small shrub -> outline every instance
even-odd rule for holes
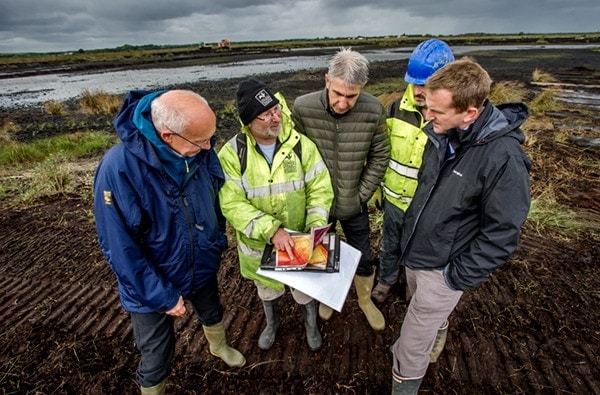
[[[530,105],[531,113],[534,115],[544,115],[546,112],[557,111],[561,110],[563,108],[561,104],[557,101],[555,97],[556,93],[554,89],[546,89],[540,93],[531,101]]]
[[[27,202],[33,201],[45,196],[50,196],[58,194],[65,195],[72,191],[70,187],[72,179],[70,172],[66,164],[67,160],[62,153],[58,152],[50,156],[44,161],[39,164],[34,168],[31,183],[29,189],[23,194],[23,200]]]
[[[45,112],[52,115],[59,115],[63,116],[68,114],[65,103],[59,101],[52,100],[45,102],[43,106]]]
[[[11,120],[5,120],[1,127],[0,128],[0,140],[6,141],[10,141],[9,142],[13,140],[12,135],[13,135],[17,133],[22,129],[19,125],[15,123]]]
[[[555,228],[572,231],[582,230],[583,224],[577,220],[575,212],[557,202],[553,192],[549,189],[545,189],[538,197],[532,199],[531,206],[528,216],[528,222],[535,230],[538,234],[546,233],[550,229]]]
[[[238,115],[237,109],[235,104],[233,100],[232,100],[225,104],[225,105],[219,115],[219,118],[222,119],[230,118],[231,117],[236,118]]]
[[[492,103],[497,104],[505,103],[518,102],[522,101],[526,98],[527,90],[524,84],[520,82],[508,81],[499,81],[494,87],[490,95],[490,99]]]
[[[550,74],[541,70],[536,68],[533,72],[532,77],[532,82],[550,83],[554,83],[558,82],[556,78]]]
[[[79,106],[84,113],[103,115],[115,116],[120,108],[122,101],[121,97],[118,95],[111,95],[101,90],[91,90],[85,89],[80,95],[78,99]]]

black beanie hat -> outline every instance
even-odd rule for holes
[[[238,113],[243,124],[247,125],[258,115],[264,112],[278,104],[279,100],[274,96],[265,83],[253,78],[251,78],[241,82],[236,93]]]

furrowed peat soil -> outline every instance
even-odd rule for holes
[[[600,236],[600,148],[580,143],[599,138],[600,52],[587,50],[492,51],[470,54],[490,72],[494,81],[521,81],[530,100],[544,89],[553,88],[565,109],[546,114],[546,122],[529,121],[527,151],[535,159],[531,175],[534,197],[551,184],[555,201],[590,227],[589,231],[571,234],[565,229],[540,227],[531,219],[524,225],[520,245],[512,258],[478,289],[465,294],[451,317],[447,346],[437,363],[430,365],[421,389],[421,393],[454,394],[600,394]],[[0,388],[2,393],[85,394],[130,394],[138,391],[134,378],[138,357],[128,316],[120,307],[114,277],[98,249],[89,192],[46,198],[26,207],[0,202]],[[373,332],[357,305],[356,293],[352,287],[342,312],[319,324],[325,345],[317,354],[307,349],[301,310],[287,294],[283,300],[282,321],[274,347],[268,351],[259,350],[257,340],[265,321],[254,285],[240,277],[233,239],[222,260],[219,278],[229,342],[245,354],[248,363],[243,369],[232,369],[210,354],[200,326],[191,312],[176,321],[178,344],[167,388],[168,393],[321,394],[384,394],[391,390],[391,355],[388,348],[398,336],[405,310],[401,289],[395,289],[393,298],[380,306],[388,322],[384,331]],[[22,127],[14,139],[25,140],[72,131],[74,122],[44,113],[39,105],[16,110],[0,109],[2,123],[10,119]],[[324,70],[260,76],[276,90],[281,90],[290,102],[298,95],[322,88]],[[233,100],[238,80],[228,80],[216,83],[203,82],[184,86],[205,95],[218,113]],[[406,61],[372,64],[370,83],[403,77]],[[89,191],[97,157],[78,164],[82,192]],[[79,115],[81,123],[110,133],[110,118]],[[560,85],[532,84],[532,71],[537,68],[552,74]],[[219,133],[223,140],[235,133],[237,122],[230,117],[219,119]],[[379,230],[372,232],[373,253],[377,253]]]

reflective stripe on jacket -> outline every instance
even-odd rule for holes
[[[389,107],[387,122],[391,148],[390,159],[383,181],[385,199],[405,212],[413,197],[417,187],[418,172],[422,162],[423,153],[427,140],[427,136],[422,130],[426,122],[423,116],[416,106],[413,90],[413,85],[409,83],[402,98],[396,101]]]
[[[325,225],[328,221],[329,211],[333,198],[333,191],[328,170],[314,143],[294,130],[289,110],[285,104],[285,100],[280,93],[276,94],[282,105],[282,131],[277,140],[272,167],[258,150],[257,144],[246,125],[241,128],[247,139],[247,164],[245,174],[240,174],[240,162],[237,152],[236,136],[229,140],[218,153],[226,178],[225,183],[219,194],[220,201],[223,213],[236,231],[241,273],[243,277],[257,281],[266,286],[280,290],[284,287],[283,283],[256,274],[265,247],[279,227],[305,232],[312,227]],[[301,160],[294,151],[295,144],[301,144]]]

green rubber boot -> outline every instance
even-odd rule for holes
[[[241,367],[245,365],[246,361],[244,356],[237,350],[228,346],[223,322],[222,321],[210,327],[206,326],[203,326],[205,336],[209,343],[209,347],[211,354],[220,358],[230,367]]]
[[[330,307],[320,302],[319,307],[319,317],[324,321],[326,321],[330,319],[333,313],[333,309]]]
[[[437,333],[432,350],[430,354],[430,363],[435,363],[438,359],[445,346],[447,336],[448,328],[449,323],[446,321],[443,326],[438,329]]]
[[[141,395],[165,395],[166,391],[166,379],[164,379],[164,380],[157,384],[153,386],[149,387],[140,387],[141,393]]]
[[[371,327],[377,331],[385,330],[385,320],[381,312],[374,304],[371,298],[371,293],[374,280],[374,274],[367,276],[354,275],[354,283],[358,298],[358,302],[359,306],[365,315]]]

